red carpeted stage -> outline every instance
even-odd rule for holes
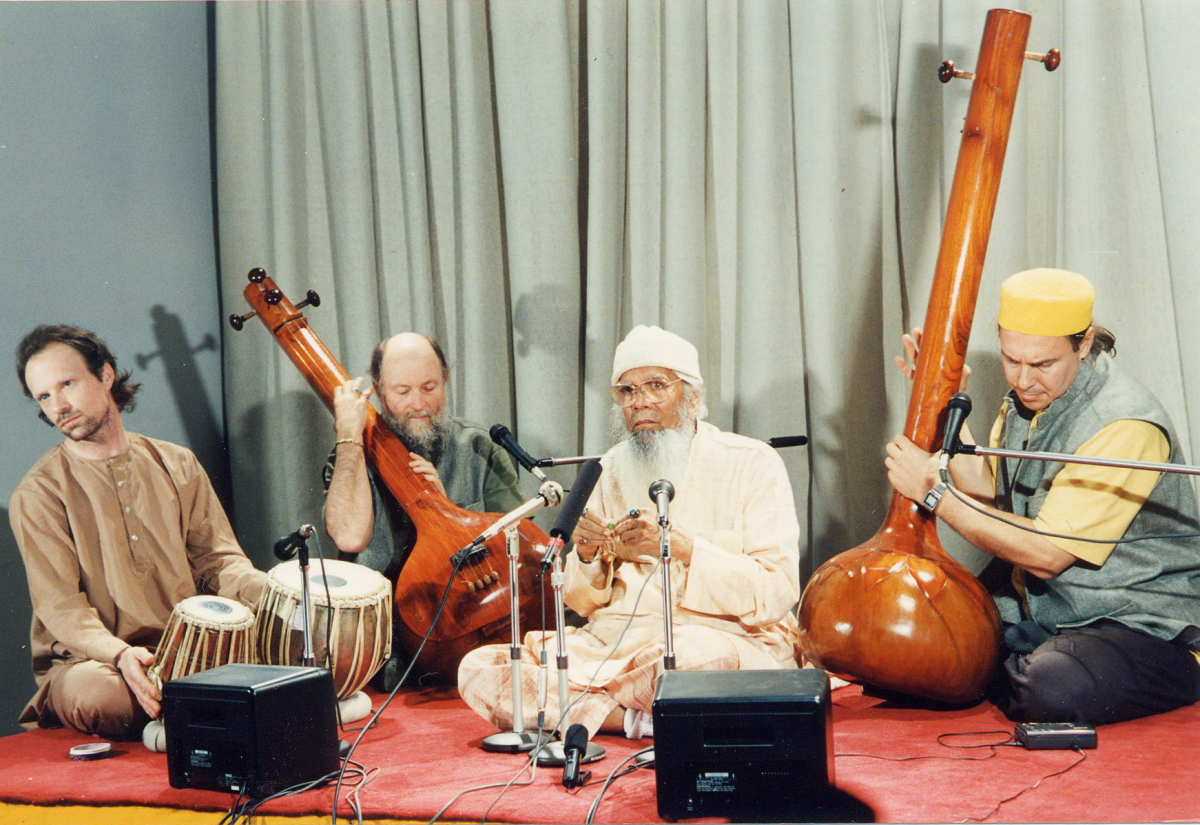
[[[835,763],[838,789],[865,805],[874,821],[914,823],[965,821],[1010,822],[1200,822],[1200,704],[1152,718],[1100,728],[1095,751],[1031,751],[1016,747],[951,748],[938,742],[940,734],[976,733],[980,735],[941,737],[944,743],[960,746],[1000,741],[1013,727],[994,707],[985,703],[963,709],[932,709],[864,695],[857,685],[833,691]],[[639,748],[651,742],[598,737],[609,753],[605,759],[587,766],[594,775],[587,786],[570,792],[561,785],[561,769],[540,768],[532,778],[520,773],[523,757],[483,752],[478,745],[492,730],[446,688],[399,694],[353,756],[375,774],[357,796],[367,822],[428,821],[441,811],[440,822],[583,823],[607,775]],[[46,730],[0,738],[0,821],[5,823],[216,822],[236,802],[233,794],[170,788],[165,754],[150,753],[139,743],[116,743],[114,757],[93,761],[70,760],[68,749],[91,739],[61,730]],[[605,823],[658,823],[654,772],[642,768],[616,780],[602,796],[594,821]],[[328,821],[335,791],[329,786],[265,804],[255,822]],[[350,786],[342,786],[338,802],[339,821],[351,821]],[[511,787],[473,790],[517,779]]]

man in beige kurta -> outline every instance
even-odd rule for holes
[[[17,486],[10,500],[10,521],[25,563],[34,614],[31,633],[33,667],[38,689],[19,720],[28,726],[66,726],[112,738],[134,736],[159,711],[159,694],[144,673],[175,604],[202,591],[256,605],[266,577],[244,556],[203,468],[189,449],[125,431],[120,412],[131,407],[138,386],[115,372],[115,359],[102,341],[86,330],[58,325],[34,329],[18,346],[18,369],[26,392],[39,402],[42,416],[67,437],[39,459]]]
[[[670,505],[672,622],[676,670],[796,668],[794,606],[799,596],[799,529],[791,487],[782,461],[765,443],[721,431],[706,423],[697,353],[690,343],[656,327],[636,327],[618,348],[614,361],[613,395],[624,436],[601,460],[605,470],[574,533],[575,551],[566,557],[563,601],[588,621],[585,626],[565,629],[572,722],[584,724],[590,732],[622,732],[633,738],[651,734],[651,703],[665,653],[658,515],[648,493],[652,481],[665,477],[677,491]],[[466,703],[499,728],[512,727],[510,648],[494,644],[469,653],[459,668],[459,689]],[[523,726],[537,727],[537,664],[543,648],[553,670],[558,647],[553,634],[527,633],[522,668]],[[549,673],[545,722],[553,726],[560,718],[556,672]]]

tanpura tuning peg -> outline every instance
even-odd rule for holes
[[[310,289],[306,294],[307,297],[293,306],[298,309],[308,306],[320,306],[320,297],[315,291]],[[278,304],[284,297],[282,291],[277,289],[266,290],[263,296],[264,301],[271,305]]]
[[[243,329],[245,321],[256,316],[257,312],[255,311],[251,311],[243,315],[233,314],[229,316],[229,321],[234,330],[240,331]]]
[[[229,322],[234,329],[239,331],[243,328],[246,321],[256,316],[257,312],[253,310],[243,315],[234,314],[229,317]],[[283,292],[276,287],[265,291],[262,296],[265,303],[272,306],[279,304],[284,298]],[[320,306],[320,298],[317,292],[309,289],[305,299],[295,305],[297,309],[307,306]],[[260,284],[267,278],[267,272],[259,266],[250,270],[247,276],[250,282]]]
[[[1061,64],[1061,51],[1055,48],[1050,50],[1045,54],[1039,54],[1025,51],[1025,59],[1043,63],[1047,71],[1054,71]],[[938,76],[941,83],[946,83],[955,78],[973,80],[975,76],[973,72],[956,70],[953,61],[945,60],[938,69]]]
[[[956,70],[953,61],[947,60],[940,65],[938,72],[939,82],[946,83],[955,78],[973,80],[975,75],[971,72]]]
[[[229,325],[240,332],[242,326],[245,326],[246,322],[259,313],[256,309],[252,309],[244,315],[234,314],[229,316]],[[280,290],[274,289],[268,289],[263,296],[263,300],[269,303],[273,307],[279,302],[283,300],[283,294]],[[261,273],[264,270],[256,270]],[[257,281],[253,283],[263,283]]]
[[[234,330],[240,331],[243,329],[245,321],[258,315],[256,311],[251,311],[243,315],[233,314],[229,316],[229,321]],[[247,275],[248,280],[253,283],[261,283],[266,279],[267,275],[266,270],[260,267],[255,267],[250,270]]]
[[[1039,54],[1028,52],[1025,53],[1025,59],[1043,63],[1047,71],[1053,71],[1058,68],[1061,62],[1061,51],[1056,48],[1050,50],[1045,54]]]

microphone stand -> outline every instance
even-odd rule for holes
[[[1045,452],[1022,451],[984,447],[975,445],[961,444],[954,453],[1047,461],[1117,467],[1131,469],[1140,469],[1196,475],[1200,475],[1200,466],[1130,460]]]
[[[538,468],[562,465],[583,463],[590,460],[598,460],[603,456],[576,456],[559,458],[551,457],[534,460],[534,466]],[[806,445],[809,440],[807,436],[798,435],[796,436],[783,436],[766,439],[766,443],[770,446],[777,449]]]
[[[305,537],[300,533],[298,541],[298,562],[300,571],[303,618],[302,626],[303,640],[303,648],[302,665],[308,667],[316,667],[316,661],[313,649],[311,620],[310,585],[308,576],[309,564],[309,554]]]
[[[488,752],[521,753],[533,750],[540,736],[525,731],[523,722],[522,671],[521,659],[522,645],[520,626],[520,605],[518,593],[519,582],[518,575],[519,545],[518,526],[515,524],[505,529],[507,555],[509,560],[511,631],[511,645],[510,649],[512,698],[513,702],[512,717],[512,730],[495,733],[484,738],[480,746]]]
[[[547,479],[541,486],[536,496],[500,518],[469,544],[454,555],[456,560],[460,555],[467,557],[500,532],[505,532],[510,594],[511,656],[513,708],[513,730],[495,733],[484,738],[480,747],[491,752],[518,753],[531,751],[538,741],[524,730],[521,688],[521,646],[519,580],[518,567],[520,546],[518,533],[520,520],[543,506],[557,506],[562,498],[562,487],[556,482]]]
[[[956,393],[946,406],[948,416],[953,414],[954,402],[961,399],[958,409],[962,419],[945,437],[947,441],[940,458],[939,474],[942,480],[948,483],[948,465],[953,455],[960,454],[1022,459],[1064,463],[1075,463],[1088,465],[1200,475],[1200,466],[1099,457],[1060,453],[1028,451],[986,447],[974,444],[964,444],[958,438],[958,432],[971,408],[970,398],[963,393]],[[947,430],[951,426],[948,417]]]
[[[558,506],[562,497],[562,487],[556,482],[547,479],[541,486],[535,496],[501,517],[468,544],[455,553],[451,558],[452,563],[458,564],[461,559],[464,563],[472,555],[480,551],[487,541],[514,525],[543,506]]]
[[[553,457],[538,459],[535,463],[535,467],[552,467],[560,465],[575,464],[584,463],[590,460],[599,460],[603,456],[575,456],[573,457],[553,458]]]
[[[670,521],[666,518],[660,518],[660,540],[661,572],[663,596],[664,631],[664,670],[675,670],[675,656],[673,642],[673,609],[671,587],[670,564],[671,560],[670,549]]]
[[[660,528],[660,544],[661,572],[663,597],[664,633],[664,672],[675,670],[676,661],[673,643],[673,609],[670,568],[671,557],[670,552],[670,522],[668,518],[663,517],[658,519]],[[636,756],[634,761],[639,767],[653,769],[655,765],[655,749],[651,747],[644,750]]]
[[[554,556],[551,580],[555,603],[555,614],[557,626],[556,638],[557,648],[556,666],[558,670],[560,717],[558,727],[563,737],[570,726],[568,675],[568,660],[564,632],[566,627],[564,602],[562,593],[564,577],[561,558],[562,554],[558,553]],[[566,765],[565,743],[561,740],[545,744],[537,756],[537,764],[541,766],[560,767]],[[599,760],[606,755],[606,749],[589,740],[586,749],[580,760],[581,765]]]

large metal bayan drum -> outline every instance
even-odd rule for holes
[[[216,596],[195,596],[184,599],[174,607],[147,675],[160,691],[164,682],[198,673],[225,664],[255,662],[254,636],[254,616],[248,608],[235,600]]]
[[[360,690],[391,656],[392,601],[390,584],[380,573],[355,563],[317,560],[311,564],[308,574],[313,656],[318,666],[327,666],[332,670],[338,698],[344,699]],[[255,632],[259,660],[263,665],[302,665],[304,651],[301,571],[297,559],[276,566],[269,571],[257,613]]]

